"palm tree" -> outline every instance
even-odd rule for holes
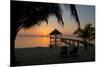
[[[88,23],[88,25],[87,23],[83,29],[82,28],[78,28],[74,33],[74,34],[78,34],[78,38],[79,37],[85,41],[89,41],[95,39],[95,28],[91,26],[93,25],[91,24]]]
[[[62,15],[61,10],[59,6],[59,4],[51,3],[53,4],[49,3],[47,3],[43,4],[45,3],[41,3],[37,2],[39,3],[35,2],[36,3],[29,2],[15,1],[11,1],[11,6],[12,4],[11,9],[11,19],[12,17],[11,22],[14,24],[11,26],[15,26],[13,27],[15,30],[15,36],[13,37],[16,37],[17,32],[22,28],[27,28],[25,29],[31,28],[31,27],[36,25],[40,25],[42,21],[46,21],[48,24],[48,17],[51,15],[55,15],[57,17],[58,21],[59,24],[64,25],[64,23],[62,19]],[[74,17],[78,24],[79,27],[80,25],[80,24],[76,9],[75,5],[71,4],[66,6],[70,6],[69,7],[71,11],[72,16]]]
[[[74,33],[74,34],[78,34],[78,37],[82,39],[84,41],[82,42],[84,45],[86,51],[87,49],[88,43],[86,42],[88,42],[95,39],[95,28],[91,26],[93,25],[91,24],[86,24],[84,28],[83,29],[81,28],[77,29]]]
[[[46,21],[48,24],[48,18],[51,14],[52,15],[56,16],[57,19],[59,24],[61,25],[65,25],[64,24],[62,17],[62,14],[59,4],[53,3],[44,3],[34,2],[36,3],[28,2],[18,1],[14,1],[12,0],[11,3],[11,47],[13,52],[14,50],[14,42],[17,34],[20,29],[23,28],[27,29],[32,27],[36,25],[40,25],[42,21]],[[69,6],[71,14],[76,21],[78,25],[79,28],[80,26],[80,24],[79,19],[77,13],[77,11],[75,5],[71,4],[70,4],[66,6]]]

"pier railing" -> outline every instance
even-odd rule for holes
[[[88,45],[92,45],[93,46],[95,44],[88,42],[82,40],[76,39],[65,38],[61,38],[61,41],[65,43],[66,44],[73,46],[79,46],[81,43],[83,46]]]

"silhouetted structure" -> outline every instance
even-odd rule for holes
[[[79,48],[78,46],[73,46],[73,48],[70,52],[71,56],[78,56],[78,52]]]
[[[62,46],[61,49],[60,56],[63,57],[68,57],[68,47],[66,46]]]
[[[51,42],[50,46],[54,45],[52,44],[57,45],[58,42],[60,42],[60,39],[62,35],[62,33],[60,32],[56,29],[54,30],[49,34],[50,36],[50,44]]]

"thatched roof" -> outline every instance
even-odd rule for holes
[[[54,35],[63,34],[60,32],[56,29],[54,30],[50,33],[50,35]]]

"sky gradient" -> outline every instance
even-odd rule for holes
[[[64,22],[64,26],[62,27],[57,21],[56,17],[54,16],[50,16],[48,19],[48,25],[47,23],[43,21],[43,24],[42,22],[40,26],[35,26],[29,29],[24,29],[22,28],[18,33],[18,35],[49,35],[50,32],[56,28],[57,29],[61,32],[64,34],[62,35],[68,35],[73,34],[73,32],[77,29],[77,25],[76,22],[72,17],[70,13],[70,12],[69,8],[64,7],[66,6],[60,5],[60,6],[62,10],[62,14]],[[84,5],[76,5],[77,12],[79,17],[80,23],[82,28],[86,25],[84,24],[91,23],[94,27],[95,25],[95,7],[94,6]]]

